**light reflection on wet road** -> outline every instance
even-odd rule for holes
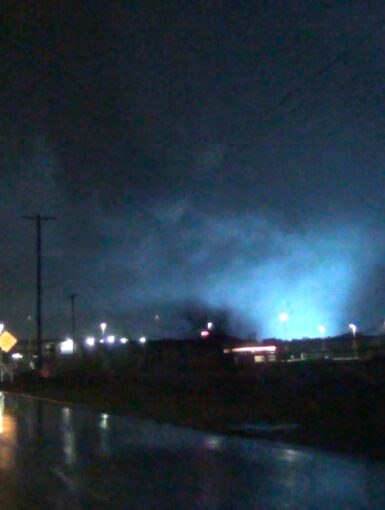
[[[1,510],[66,509],[146,509],[220,510],[321,509],[369,509],[385,509],[385,463],[351,458],[298,447],[210,434],[147,421],[99,413],[86,409],[66,407],[33,399],[0,393],[0,506]]]

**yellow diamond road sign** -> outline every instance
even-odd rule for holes
[[[11,334],[7,331],[4,331],[0,336],[0,348],[5,352],[9,352],[14,346],[17,342],[18,340]]]

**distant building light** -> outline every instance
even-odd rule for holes
[[[113,344],[115,341],[115,336],[111,335],[109,336],[107,336],[107,342],[111,344]]]
[[[102,340],[101,338],[99,342],[102,344],[104,343],[104,339],[102,337]]]
[[[125,344],[129,341],[128,338],[122,337],[121,339],[120,337],[120,342],[123,344]]]
[[[88,346],[93,347],[95,344],[95,338],[93,337],[87,337],[85,341],[85,342]]]
[[[139,338],[139,342],[143,344],[146,343],[147,340],[146,337],[143,336]]]
[[[74,343],[72,339],[68,338],[60,344],[60,352],[63,354],[72,354],[74,351]]]
[[[201,337],[208,337],[210,333],[209,332],[208,330],[202,330],[200,334],[201,334]]]
[[[103,429],[107,429],[108,427],[108,423],[109,415],[104,413],[102,415],[101,413],[100,427]]]
[[[12,358],[16,360],[18,359],[22,359],[23,357],[24,356],[20,353],[16,353],[18,352],[12,354]]]
[[[276,346],[251,346],[249,347],[242,347],[234,348],[233,347],[232,352],[247,352],[254,353],[261,352],[275,352],[276,350]]]

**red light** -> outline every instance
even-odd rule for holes
[[[209,336],[209,331],[205,330],[204,330],[202,331],[201,332],[201,337],[205,337]]]

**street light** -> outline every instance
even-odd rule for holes
[[[95,338],[93,337],[87,337],[85,341],[85,342],[88,346],[93,347],[95,344]]]
[[[356,336],[357,326],[355,324],[351,323],[350,322],[349,327],[352,331],[353,335],[354,338]]]
[[[322,337],[324,337],[325,333],[326,330],[324,326],[320,325],[319,324],[318,329],[320,332]]]
[[[104,344],[104,334],[106,330],[107,326],[107,323],[103,322],[101,324],[100,322],[100,326],[99,324],[102,334],[102,336],[100,340],[100,343]]]
[[[287,330],[287,324],[289,316],[288,315],[286,312],[279,314],[279,319],[283,324],[284,332],[284,336],[286,340],[288,339]]]
[[[147,339],[146,341],[146,337],[143,336],[139,338],[139,342],[143,344],[146,343]]]

